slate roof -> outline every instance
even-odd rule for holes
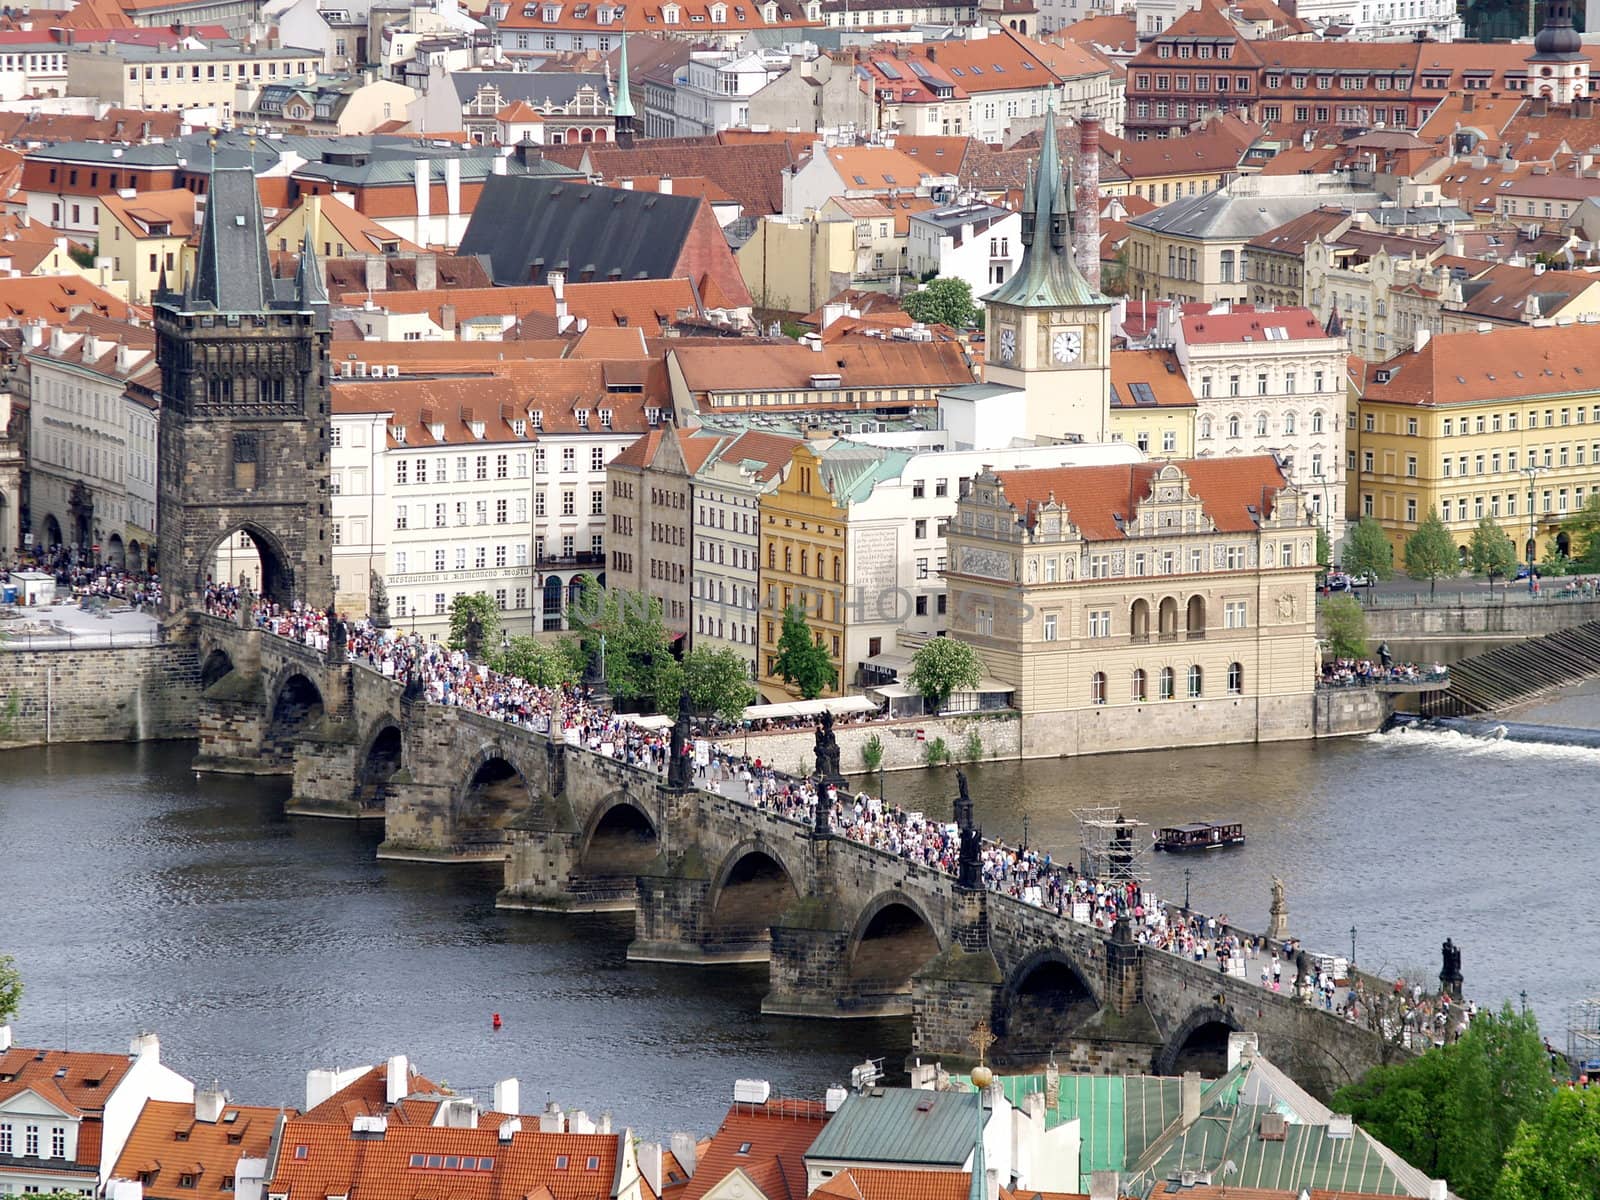
[[[1182,237],[1250,240],[1311,210],[1333,203],[1352,208],[1376,208],[1383,199],[1378,193],[1344,191],[1313,186],[1287,194],[1259,194],[1253,187],[1237,191],[1232,186],[1201,195],[1177,200],[1150,213],[1132,218],[1129,223],[1134,227]]]
[[[840,1161],[865,1164],[877,1163],[961,1167],[974,1152],[978,1097],[974,1091],[937,1092],[895,1087],[878,1087],[850,1094],[806,1153],[806,1161]],[[825,451],[825,463],[833,455]]]
[[[547,100],[556,105],[566,105],[584,85],[591,87],[601,96],[610,97],[610,86],[607,76],[603,73],[495,71],[452,71],[449,76],[450,82],[463,106],[473,100],[484,86],[494,86],[506,104],[522,99],[536,106],[541,105]]]
[[[565,270],[574,281],[586,276],[594,281],[667,278],[672,275],[702,202],[697,198],[606,188],[568,181],[509,175],[489,178],[461,242],[460,254],[486,254],[497,285],[526,284],[546,270]]]
[[[203,306],[227,313],[257,313],[267,311],[275,294],[254,172],[247,167],[219,167],[212,172],[195,275],[184,301],[189,308]]]

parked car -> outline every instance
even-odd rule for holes
[[[1377,580],[1374,574],[1370,572],[1354,574],[1349,575],[1350,587],[1370,587],[1375,585]]]
[[[1327,577],[1326,584],[1328,592],[1344,592],[1352,589],[1353,584],[1350,576],[1339,572],[1330,572]]]
[[[1530,567],[1525,564],[1519,567],[1514,577],[1514,581],[1521,581],[1527,579],[1530,573]],[[1542,573],[1539,567],[1535,566],[1531,569],[1532,575],[1536,578],[1542,578]]]

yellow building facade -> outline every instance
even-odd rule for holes
[[[759,561],[762,605],[757,662],[757,684],[764,698],[775,703],[793,700],[800,694],[777,674],[777,657],[785,610],[791,605],[802,606],[816,642],[827,650],[835,672],[834,685],[820,693],[825,697],[842,695],[844,653],[847,508],[837,504],[825,481],[822,457],[811,444],[802,444],[794,449],[789,471],[777,488],[761,496]]]
[[[1169,350],[1129,350],[1111,352],[1111,384],[1109,423],[1111,440],[1131,444],[1153,457],[1166,458],[1194,457],[1197,402],[1174,354]]]
[[[1424,337],[1420,346],[1382,364],[1368,364],[1353,380],[1347,434],[1349,515],[1375,517],[1393,542],[1397,567],[1402,564],[1405,541],[1432,509],[1438,511],[1465,559],[1474,528],[1484,516],[1495,520],[1511,536],[1522,557],[1542,558],[1552,549],[1567,550],[1558,526],[1600,488],[1600,330],[1591,324],[1543,328],[1511,328]]]

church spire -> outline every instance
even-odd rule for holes
[[[1047,108],[1037,173],[1031,180],[1022,211],[1024,258],[1008,281],[982,299],[1021,307],[1067,307],[1105,303],[1076,267],[1071,239],[1075,197],[1070,180],[1065,176],[1058,149],[1055,111]],[[1048,231],[1047,240],[1037,237],[1039,230]]]
[[[326,318],[329,299],[322,268],[316,253],[313,232],[313,224],[317,214],[315,210],[307,213],[301,249],[294,282],[294,294],[301,307],[317,310],[321,317]]]
[[[628,39],[626,27],[624,27],[619,55],[618,72],[613,102],[614,130],[614,141],[622,149],[632,148],[635,134],[635,112],[631,100],[628,60]]]

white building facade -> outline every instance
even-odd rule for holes
[[[972,203],[912,214],[909,219],[908,248],[908,269],[912,275],[961,278],[968,283],[975,299],[1007,281],[1020,263],[1023,251],[1020,213],[986,204]]]
[[[1311,310],[1299,307],[1268,308],[1186,305],[1177,316],[1170,307],[1161,314],[1177,357],[1197,402],[1195,446],[1197,457],[1275,454],[1337,551],[1347,520],[1343,500],[1347,465],[1345,454],[1345,386],[1347,349],[1341,338],[1329,337]]]

